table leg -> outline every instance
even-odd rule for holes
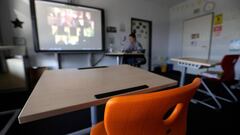
[[[97,122],[97,107],[96,106],[92,106],[91,109],[91,123],[93,127]]]
[[[116,57],[117,61],[117,64],[120,65],[120,56],[118,56]]]
[[[123,64],[123,56],[119,56],[120,64]]]
[[[187,67],[183,67],[181,72],[180,85],[179,83],[180,87],[184,85],[185,81],[185,77],[187,69]],[[195,104],[197,104],[197,100],[193,99],[191,99],[191,102]]]
[[[182,71],[181,72],[180,85],[181,86],[183,86],[185,82],[185,77],[187,69],[187,67],[183,67]]]

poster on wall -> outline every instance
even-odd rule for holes
[[[219,14],[215,16],[214,21],[214,25],[222,25],[223,23],[223,14]]]
[[[215,16],[214,19],[214,23],[213,34],[216,38],[217,37],[221,36],[221,34],[223,30],[222,23],[223,25],[223,14],[219,14]]]
[[[216,25],[218,26],[214,26],[213,30],[214,32],[214,36],[218,37],[219,36],[221,35],[222,29],[222,25]]]

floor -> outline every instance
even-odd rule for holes
[[[216,111],[205,107],[199,104],[195,104],[191,103],[189,107],[187,135],[239,135],[240,133],[239,127],[240,115],[240,103],[223,103],[223,109]],[[90,126],[90,120],[89,109],[79,111],[70,113],[63,115],[50,118],[26,124],[20,125],[16,121],[7,134],[10,135],[21,135],[19,134],[28,135],[58,135],[65,134]],[[22,108],[30,93],[31,92],[16,92],[12,93],[0,93],[0,111],[8,110],[11,109]],[[180,79],[180,73],[172,71],[167,73],[159,73],[159,74],[175,79]],[[99,106],[98,109],[99,120],[103,119],[104,106]],[[8,116],[4,117],[0,117],[0,128],[4,122]],[[190,82],[194,77],[189,75],[188,74],[186,83]],[[233,90],[234,93],[240,98],[240,90]],[[196,94],[195,98],[203,98],[203,96]],[[220,90],[220,87],[212,86],[218,90]]]

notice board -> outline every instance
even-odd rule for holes
[[[198,58],[209,59],[210,52],[211,46],[212,31],[213,21],[213,13],[211,13],[206,15],[205,15],[189,19],[185,21],[184,20],[183,41],[183,45],[182,56],[185,57],[193,57]]]

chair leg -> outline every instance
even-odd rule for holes
[[[192,99],[191,102],[197,104],[195,103],[199,103],[212,109],[217,110],[218,110],[222,108],[222,105],[220,103],[217,99],[216,95],[214,95],[203,80],[202,78],[201,81],[203,85],[206,90],[204,91],[205,90],[200,90],[200,89],[197,91],[207,95],[208,96],[209,96],[213,99],[216,104],[216,106],[210,104],[200,100],[196,99]]]
[[[227,102],[233,102],[230,100],[225,98],[215,95],[216,98]],[[198,92],[200,92],[209,96],[211,96],[208,92],[200,89],[198,89]]]
[[[231,96],[236,103],[238,100],[234,94],[232,92],[227,86],[225,83],[221,82],[221,83],[223,86]]]
[[[20,109],[16,109],[18,110],[4,111],[6,112],[0,112],[0,115],[13,114],[12,116],[4,127],[4,128],[0,130],[0,135],[5,135],[14,122],[20,112]]]
[[[221,100],[228,102],[233,102],[232,100],[222,97],[216,95],[212,93],[212,92],[207,85],[203,79],[201,79],[202,81],[202,83],[205,89],[206,89],[205,91],[200,89],[197,91],[200,92],[209,96],[213,99],[217,106],[217,107],[214,106],[207,103],[206,102],[194,99],[195,104],[196,102],[204,105],[213,109],[221,109],[222,107],[222,106],[218,100],[218,99]],[[222,84],[225,89],[226,89],[229,94],[233,99],[236,103],[238,100],[236,97],[226,85],[226,84],[222,82],[221,84]]]
[[[232,101],[237,102],[238,100],[234,94],[232,92],[227,86],[225,83],[221,82],[221,83],[225,89],[226,89],[229,94],[233,99],[234,100],[232,100],[222,97],[215,95],[216,98],[227,102],[234,102]],[[200,92],[206,94],[210,96],[208,92],[207,94],[207,92],[202,90],[197,90]],[[204,87],[207,89],[209,89],[206,84],[207,83],[203,82],[203,85],[206,85]]]
[[[201,81],[203,85],[206,90],[205,92],[202,92],[202,90],[199,91],[203,93],[209,93],[205,95],[207,95],[211,97],[213,99],[217,106],[214,106],[202,101],[198,100],[197,102],[209,107],[213,109],[221,109],[222,107],[222,106],[218,100],[217,99],[216,95],[212,93],[212,92],[208,87],[204,81],[202,78]]]

